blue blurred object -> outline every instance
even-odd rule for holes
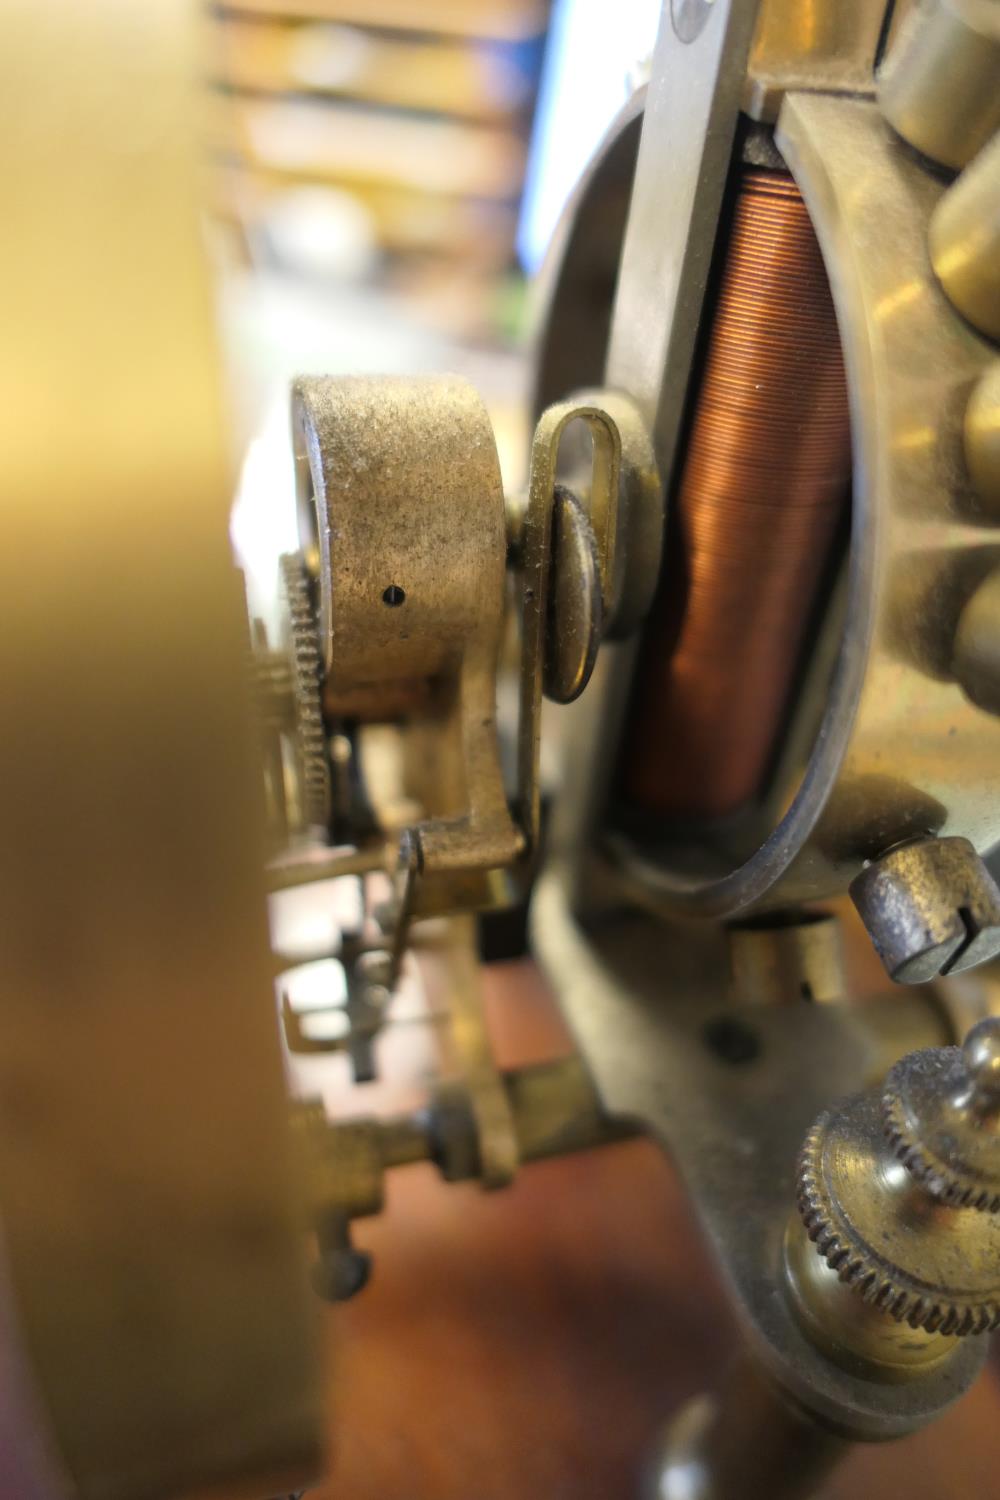
[[[517,254],[526,273],[533,274],[538,270],[565,202],[603,134],[630,92],[631,81],[652,51],[661,9],[660,0],[621,0],[610,10],[605,0],[555,0],[536,115],[517,238]]]

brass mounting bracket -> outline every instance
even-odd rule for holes
[[[401,725],[404,793],[420,812],[400,839],[393,949],[395,973],[411,918],[501,904],[539,846],[539,725],[543,692],[565,702],[585,687],[600,638],[633,630],[650,604],[658,571],[663,519],[662,494],[649,437],[632,401],[615,392],[587,393],[546,410],[534,435],[517,598],[522,631],[517,783],[513,814],[503,784],[496,719],[497,678],[505,615],[507,524],[496,446],[487,413],[471,385],[452,377],[416,379],[309,377],[297,381],[293,393],[293,427],[302,551],[317,580],[322,705],[328,720]],[[593,442],[589,478],[575,494],[558,485],[561,441],[568,427],[579,420]]]
[[[293,391],[293,422],[301,537],[317,574],[323,705],[327,718],[363,724],[402,723],[404,792],[421,809],[402,861],[404,878],[420,875],[411,905],[420,915],[492,903],[491,876],[515,863],[524,843],[508,809],[501,773],[496,725],[496,682],[504,613],[506,534],[503,493],[494,439],[485,409],[470,384],[450,377],[421,379],[322,378],[300,379]]]

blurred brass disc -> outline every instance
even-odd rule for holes
[[[15,0],[5,9],[0,92],[10,113],[0,140],[9,229],[0,245],[5,434],[0,460],[5,545],[0,551],[0,662],[6,709],[0,752],[0,1221],[19,1338],[56,1458],[78,1500],[156,1500],[169,1495],[273,1495],[317,1474],[321,1416],[315,1325],[298,1214],[267,929],[261,787],[247,694],[245,605],[229,549],[230,468],[211,290],[202,240],[199,26],[194,6],[162,0],[131,9],[113,1]]]

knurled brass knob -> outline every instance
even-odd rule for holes
[[[976,1025],[962,1048],[927,1049],[904,1058],[890,1072],[883,1094],[851,1097],[820,1116],[808,1134],[799,1159],[797,1196],[801,1227],[785,1249],[790,1281],[811,1324],[836,1343],[876,1362],[900,1365],[945,1356],[955,1336],[983,1333],[1000,1325],[1000,1019]],[[923,1343],[891,1331],[901,1323],[932,1337]],[[824,1264],[821,1271],[802,1234],[802,1227]]]
[[[320,688],[321,658],[316,612],[308,566],[302,553],[284,554],[280,561],[282,586],[287,608],[287,646],[292,666],[296,714],[296,744],[302,817],[308,825],[325,826],[330,817],[331,780]]]
[[[943,1203],[995,1213],[1000,1212],[1000,1018],[984,1020],[972,1029],[963,1046],[928,1050],[912,1054],[895,1065],[888,1076],[883,1097],[883,1113],[889,1141],[899,1159],[930,1194]]]

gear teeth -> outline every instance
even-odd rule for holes
[[[303,816],[308,824],[326,826],[329,822],[331,802],[331,781],[321,697],[322,660],[315,614],[306,564],[301,554],[283,554],[280,560],[281,577],[288,606],[294,673],[298,741],[299,745]]]
[[[941,1202],[951,1207],[966,1207],[989,1213],[1000,1213],[1000,1195],[967,1182],[929,1154],[913,1136],[906,1120],[902,1102],[890,1088],[883,1094],[881,1103],[884,1129],[894,1155],[926,1190]]]
[[[989,1332],[1000,1328],[1000,1301],[971,1305],[934,1297],[905,1286],[867,1258],[865,1252],[850,1242],[834,1220],[834,1211],[822,1182],[823,1143],[830,1116],[827,1112],[818,1118],[807,1134],[798,1159],[796,1195],[798,1207],[808,1237],[841,1281],[858,1293],[862,1300],[910,1327],[959,1336]]]

